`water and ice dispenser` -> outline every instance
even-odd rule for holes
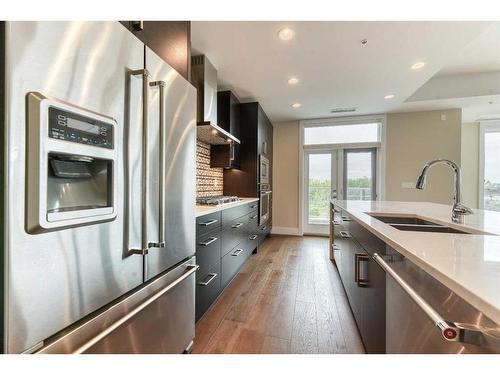
[[[116,123],[113,119],[70,104],[46,97],[38,93],[29,93],[27,97],[28,114],[27,131],[27,215],[26,226],[27,231],[34,233],[112,220],[116,217],[116,182]]]

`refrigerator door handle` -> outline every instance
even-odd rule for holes
[[[80,354],[86,351],[98,342],[110,334],[119,327],[124,324],[147,307],[171,290],[198,270],[199,266],[197,265],[190,265],[186,267],[186,271],[181,276],[171,283],[152,295],[150,298],[141,303],[131,311],[118,320],[116,321],[107,328],[81,346],[75,350],[72,354]]]
[[[158,224],[159,242],[151,245],[154,247],[162,248],[166,246],[165,231],[166,233],[166,203],[165,190],[166,168],[166,154],[165,147],[166,143],[165,104],[164,89],[167,84],[163,81],[154,81],[149,84],[152,87],[159,87],[159,131],[160,133],[159,150],[159,219]]]
[[[131,75],[136,76],[141,76],[142,80],[142,94],[143,98],[142,119],[142,155],[143,153],[142,162],[142,170],[143,176],[142,181],[141,214],[142,218],[141,233],[141,249],[129,249],[129,253],[143,255],[147,254],[150,247],[156,247],[154,242],[150,242],[147,238],[148,232],[148,226],[147,207],[149,200],[149,168],[148,145],[148,101],[149,79],[149,73],[147,69],[141,69],[137,70],[131,71]]]

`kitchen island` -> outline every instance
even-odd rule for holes
[[[403,279],[414,282],[419,291],[445,319],[463,323],[473,323],[495,329],[500,325],[500,213],[475,209],[473,215],[466,216],[463,224],[457,224],[451,221],[451,206],[432,203],[375,201],[347,201],[331,200],[332,227],[331,236],[332,254],[343,279],[347,294],[361,288],[378,288],[378,299],[387,299],[387,309],[384,322],[387,326],[387,352],[409,352],[402,343],[394,343],[397,321],[410,312],[399,309],[390,312],[391,301],[400,305],[405,305],[393,297],[403,289],[393,285],[393,279],[389,275],[376,286],[368,281],[383,271],[378,264],[372,265],[375,253],[384,257],[392,268],[404,275]],[[402,220],[435,224],[434,230],[448,231],[447,233],[423,231],[421,227],[391,225],[391,218]],[[356,298],[352,297],[351,306],[355,315],[359,312],[360,320],[370,320],[366,309],[356,307]],[[424,352],[454,352],[457,347],[448,345],[443,348],[430,349],[419,344]],[[346,286],[345,276],[350,277],[350,268],[353,268],[355,287]],[[455,300],[455,306],[467,305],[460,310],[469,312],[465,315],[456,314],[456,307],[449,305],[450,298]],[[349,256],[340,263],[340,257],[345,257],[350,249],[355,259],[349,263]],[[418,306],[410,300],[409,311],[418,311]],[[438,293],[449,296],[441,300],[437,297]],[[357,322],[363,337],[363,323]],[[398,330],[405,330],[410,326],[399,326]],[[478,349],[467,344],[464,349]],[[415,350],[419,346],[415,344],[409,346]],[[382,315],[383,306],[377,312]],[[443,339],[436,334],[438,341]],[[358,246],[353,251],[352,246]]]

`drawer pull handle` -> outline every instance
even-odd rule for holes
[[[340,210],[336,208],[335,207],[333,211],[336,213],[340,213]]]
[[[257,215],[255,215],[251,217],[251,219],[255,219],[259,216]]]
[[[343,221],[348,221],[346,222],[352,221],[352,219],[346,216],[343,216],[341,217]]]
[[[259,236],[257,235],[252,235],[248,238],[253,241],[254,240]]]
[[[219,221],[216,219],[215,219],[205,222],[199,224],[199,225],[204,226],[208,226],[216,223]]]
[[[339,232],[340,236],[340,237],[345,238],[351,238],[351,234],[350,236],[349,232],[345,231],[341,231]]]
[[[204,246],[208,246],[218,240],[218,238],[216,237],[211,237],[208,241],[204,242],[200,242],[199,245]]]
[[[243,251],[242,249],[238,249],[233,253],[231,253],[231,256],[239,256]]]
[[[336,244],[332,244],[333,249],[336,250],[341,250],[340,246]]]
[[[331,222],[335,225],[341,225],[341,221],[340,221],[335,220]]]
[[[365,279],[360,275],[361,273],[361,262],[368,262],[368,264],[370,260],[370,256],[366,254],[355,254],[355,283],[356,283],[358,287],[367,287],[369,286],[369,282],[368,275]]]
[[[237,228],[241,227],[243,224],[244,223],[239,223],[232,225],[232,228],[236,229]]]
[[[198,285],[206,286],[210,284],[217,276],[219,274],[215,273],[210,273],[208,274],[209,278],[207,281],[202,281],[198,282]]]
[[[258,207],[258,205],[256,204],[251,206],[250,205],[250,209],[254,209]]]

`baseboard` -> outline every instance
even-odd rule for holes
[[[271,234],[284,235],[288,235],[299,236],[303,235],[299,232],[299,228],[289,227],[277,227],[273,226],[271,232]]]

